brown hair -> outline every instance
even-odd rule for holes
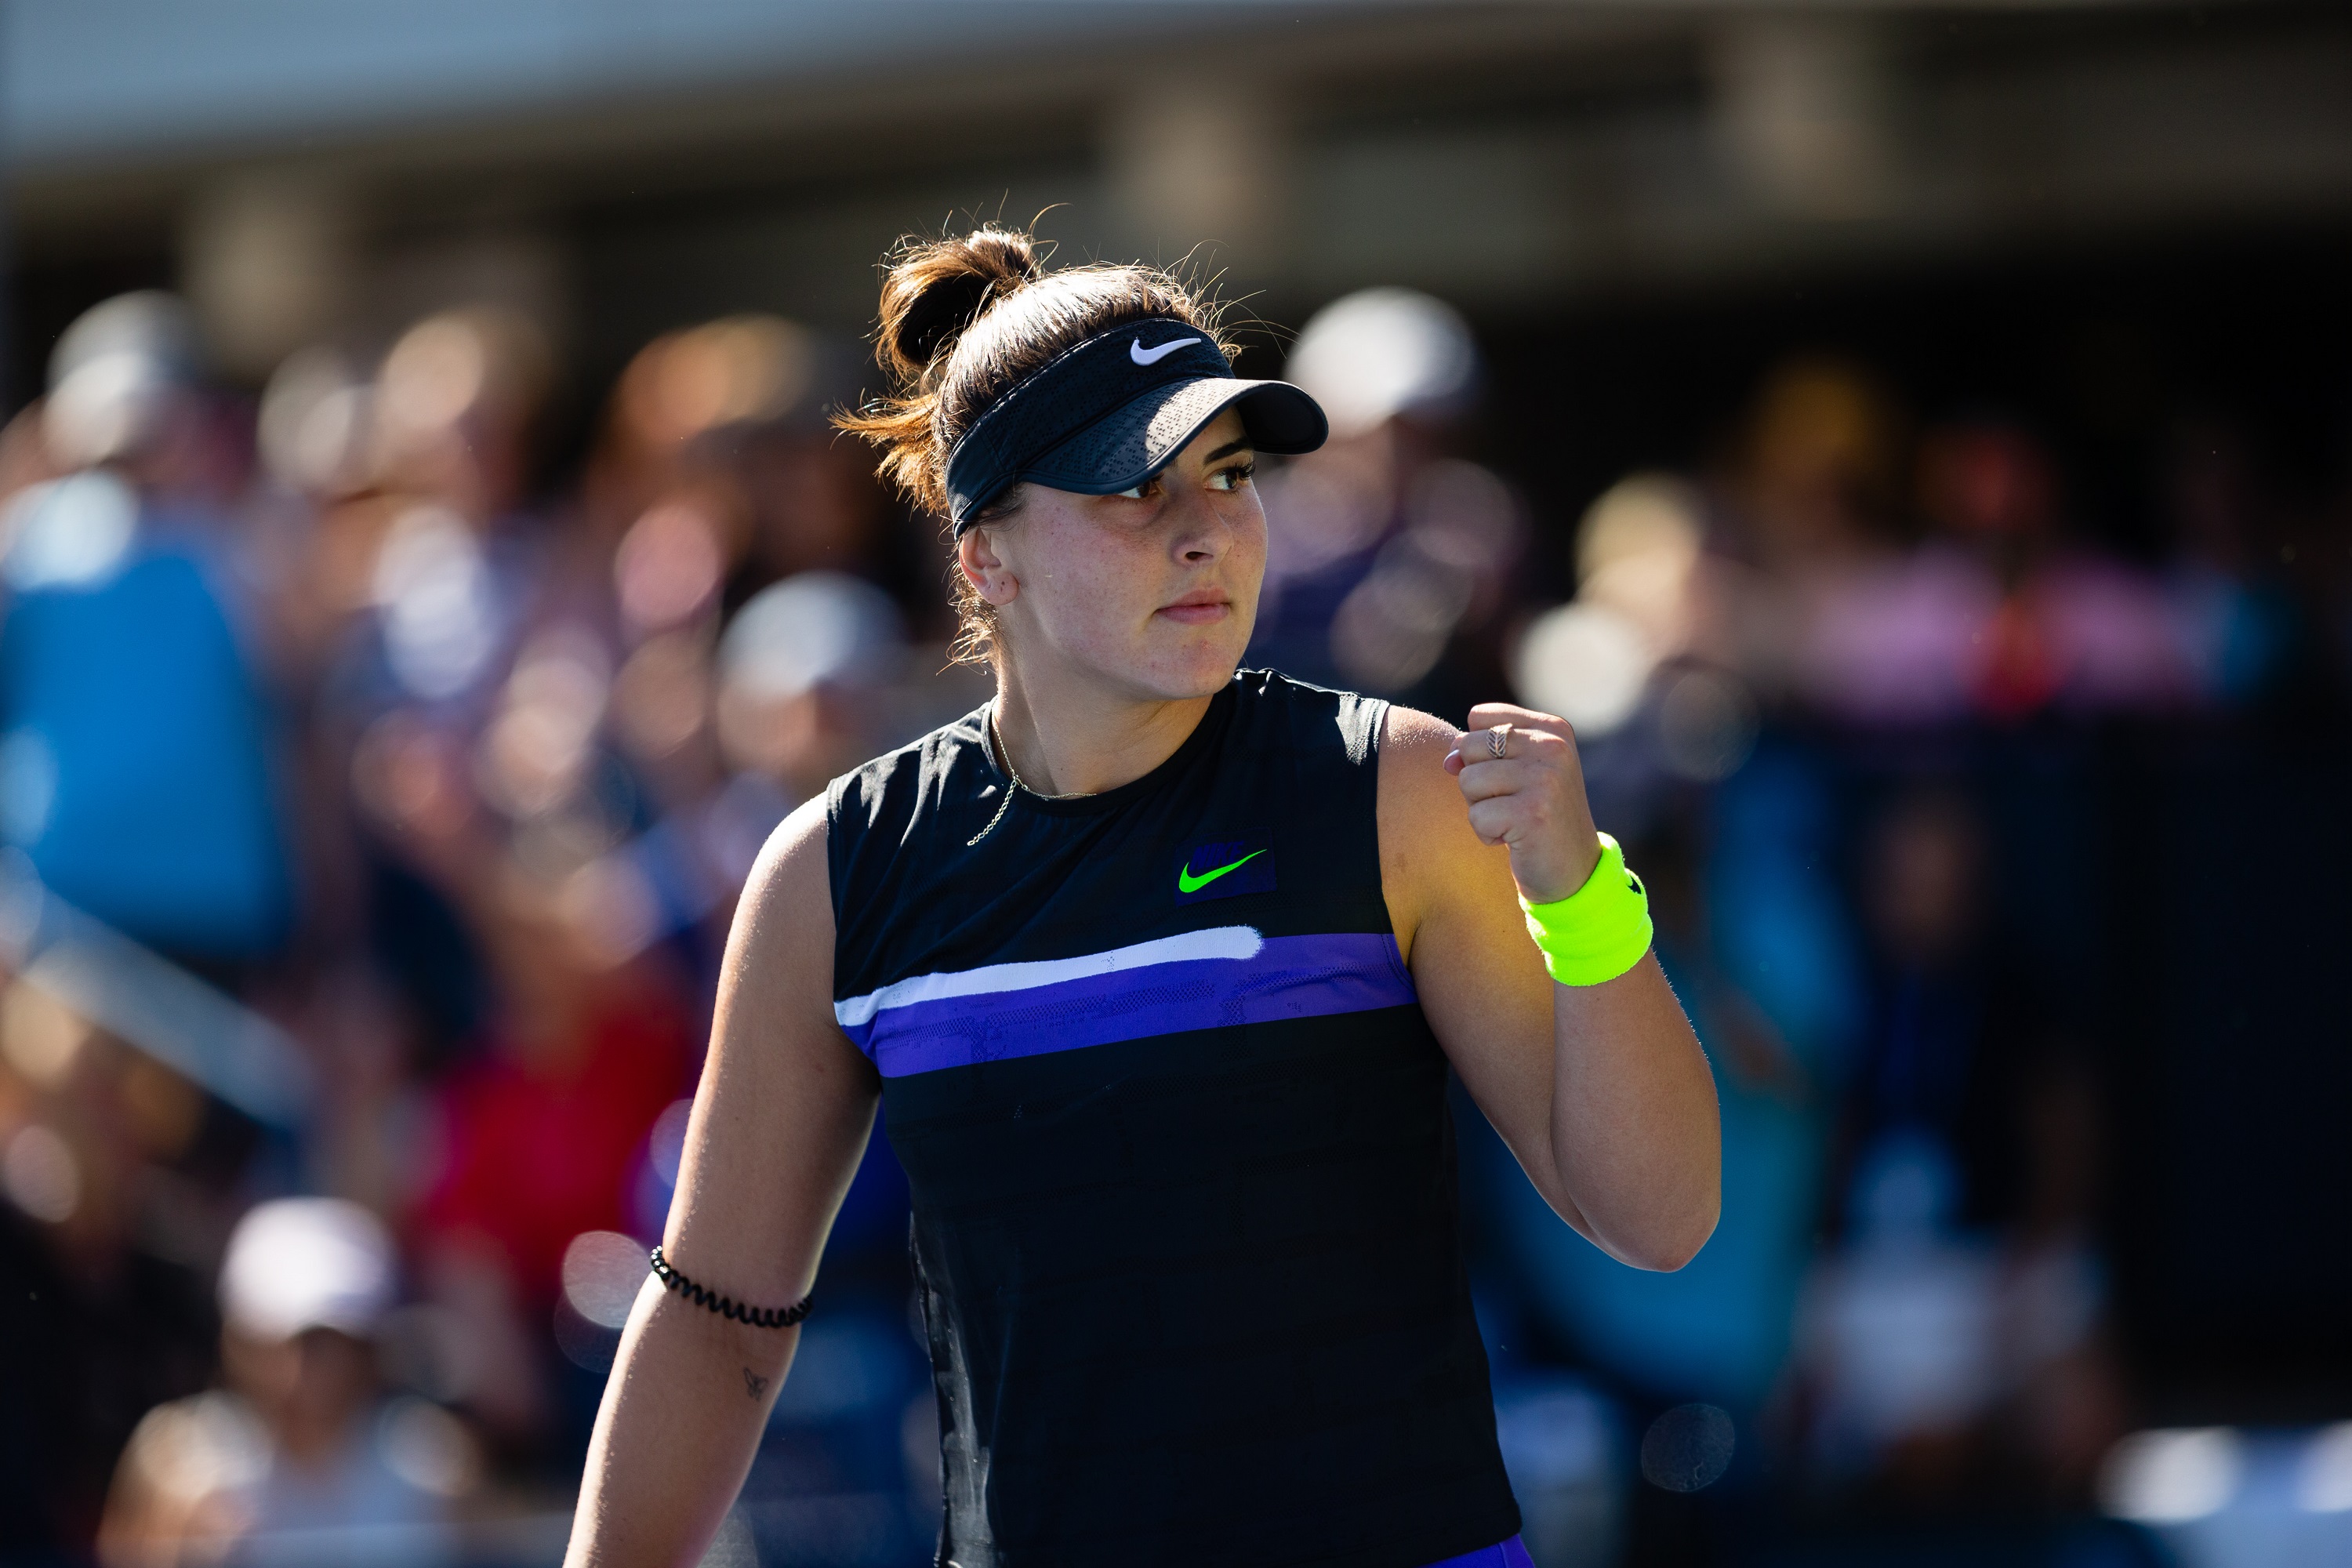
[[[944,518],[948,509],[945,481],[949,454],[975,420],[1020,381],[1067,347],[1126,321],[1158,317],[1178,319],[1202,331],[1230,356],[1236,351],[1221,334],[1217,309],[1166,270],[1138,265],[1095,264],[1045,271],[1033,237],[1016,230],[984,225],[961,237],[901,243],[883,280],[876,358],[893,384],[893,392],[836,419],[836,425],[874,443],[883,452],[878,470],[919,504]],[[997,633],[992,608],[957,571],[950,575],[961,628],[951,655],[960,662],[985,662]],[[994,504],[981,514],[985,521],[1002,518],[1010,508]]]

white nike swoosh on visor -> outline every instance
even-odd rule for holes
[[[1198,337],[1172,341],[1149,350],[1144,349],[1138,339],[1131,342],[1130,357],[1137,365],[1150,365],[1180,347],[1202,342]]]

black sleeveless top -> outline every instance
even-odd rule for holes
[[[1098,795],[1053,802],[1020,790],[989,833],[1009,783],[984,746],[985,709],[835,782],[828,799],[837,1020],[880,1071],[887,1127],[913,1193],[913,1245],[941,1416],[946,1502],[940,1563],[978,1568],[1087,1564],[1308,1564],[1414,1568],[1511,1537],[1519,1521],[1496,1447],[1487,1370],[1463,1265],[1445,1065],[1399,955],[1381,892],[1375,809],[1381,702],[1243,671],[1172,757],[1146,776]]]

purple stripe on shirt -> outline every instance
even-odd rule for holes
[[[1496,1545],[1428,1564],[1425,1568],[1534,1568],[1520,1536],[1516,1535]]]
[[[929,1000],[880,1010],[869,1023],[846,1031],[887,1079],[982,1062],[1026,1057],[1196,1029],[1347,1013],[1410,1004],[1417,998],[1391,934],[1348,933],[1270,938],[1252,959],[1190,959],[1012,991]]]

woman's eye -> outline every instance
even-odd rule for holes
[[[1251,480],[1255,472],[1255,464],[1244,464],[1221,470],[1212,476],[1211,482],[1215,489],[1229,491],[1236,490],[1244,484]]]
[[[1139,500],[1144,499],[1149,481],[1145,484],[1140,484],[1115,493],[1118,498]]]

